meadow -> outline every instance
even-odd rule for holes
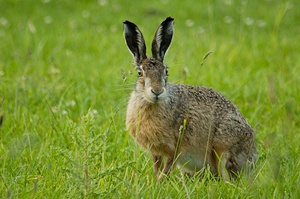
[[[300,76],[300,2],[296,0],[257,0],[187,1],[175,0],[143,1],[137,2],[126,0],[71,1],[43,0],[0,0],[0,198],[300,198]],[[168,16],[175,18],[175,33],[170,49],[165,58],[165,62],[169,67],[169,82],[210,87],[220,92],[234,102],[255,130],[259,158],[252,175],[241,174],[236,181],[226,182],[212,178],[209,172],[204,171],[204,178],[185,179],[176,168],[167,179],[157,184],[153,171],[151,156],[134,142],[125,127],[126,106],[137,77],[132,58],[125,44],[123,36],[123,21],[128,20],[135,22],[144,34],[147,46],[150,46],[156,27]],[[204,60],[203,58],[208,52],[213,52]]]

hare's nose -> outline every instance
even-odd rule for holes
[[[164,90],[163,89],[161,90],[155,90],[151,89],[151,92],[156,96],[158,96],[163,93]]]

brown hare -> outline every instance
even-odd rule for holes
[[[154,164],[154,170],[159,179],[168,174],[175,163],[179,167],[189,175],[193,175],[208,165],[212,173],[220,176],[225,180],[235,177],[240,171],[256,161],[256,147],[254,139],[254,131],[233,103],[217,92],[212,89],[200,86],[190,86],[170,83],[167,81],[168,73],[168,67],[163,63],[165,55],[170,45],[173,36],[174,18],[168,17],[161,23],[156,32],[152,44],[152,57],[148,58],[146,55],[146,46],[142,33],[134,23],[127,21],[124,22],[124,34],[127,45],[135,60],[136,68],[138,75],[135,89],[132,93],[127,108],[126,126],[130,131],[131,136],[145,149],[150,151]]]

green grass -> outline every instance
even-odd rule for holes
[[[57,1],[53,0],[25,1],[0,0],[0,113],[3,119],[0,129],[0,198],[299,198],[300,168],[299,146],[300,140],[300,34],[300,4],[298,0],[282,1],[238,1],[234,0],[214,1],[172,1],[168,0],[135,2],[131,1]],[[183,179],[176,168],[171,174],[169,179],[158,184],[153,176],[152,163],[149,154],[136,145],[125,129],[125,115],[127,101],[134,86],[136,76],[132,66],[132,58],[124,42],[122,22],[127,19],[135,22],[142,31],[149,47],[158,24],[167,16],[175,17],[175,35],[170,49],[165,59],[166,64],[170,67],[170,82],[213,87],[234,102],[255,129],[259,156],[257,166],[251,176],[243,175],[237,180],[230,183],[213,180],[207,172],[204,179]],[[214,51],[206,59],[201,67],[202,57],[209,51]]]

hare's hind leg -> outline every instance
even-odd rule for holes
[[[230,160],[231,155],[229,151],[227,149],[226,151],[223,149],[214,149],[214,151],[212,153],[212,165],[213,169],[217,175],[218,174],[224,181],[229,181],[232,177],[231,178],[230,170],[228,170],[231,164],[229,160]]]
[[[248,162],[256,159],[256,149],[254,139],[254,132],[250,125],[242,118],[233,116],[229,116],[224,118],[217,128],[213,142],[213,146],[215,150],[218,157],[218,170],[224,180],[235,178],[240,171],[246,166]]]
[[[227,159],[226,166],[227,171],[231,178],[235,178],[241,171],[251,171],[256,161],[257,156],[256,151],[256,147],[254,139],[254,137],[246,137],[239,142],[233,145],[229,150],[229,154],[230,154]]]
[[[231,179],[235,179],[240,172],[247,167],[247,164],[250,160],[249,153],[243,149],[241,145],[236,145],[234,146],[228,150],[222,152],[217,155],[216,154],[217,159],[216,162],[218,162],[218,172],[221,176],[223,180],[227,181]]]
[[[220,148],[215,148],[213,152],[213,157],[212,155],[213,161],[213,165],[212,165],[217,174],[225,181],[229,181],[230,179],[234,179],[240,171],[243,165],[245,165],[247,160],[238,154],[232,151],[233,150],[232,148],[228,149]],[[236,149],[234,146],[234,150],[236,151]]]

